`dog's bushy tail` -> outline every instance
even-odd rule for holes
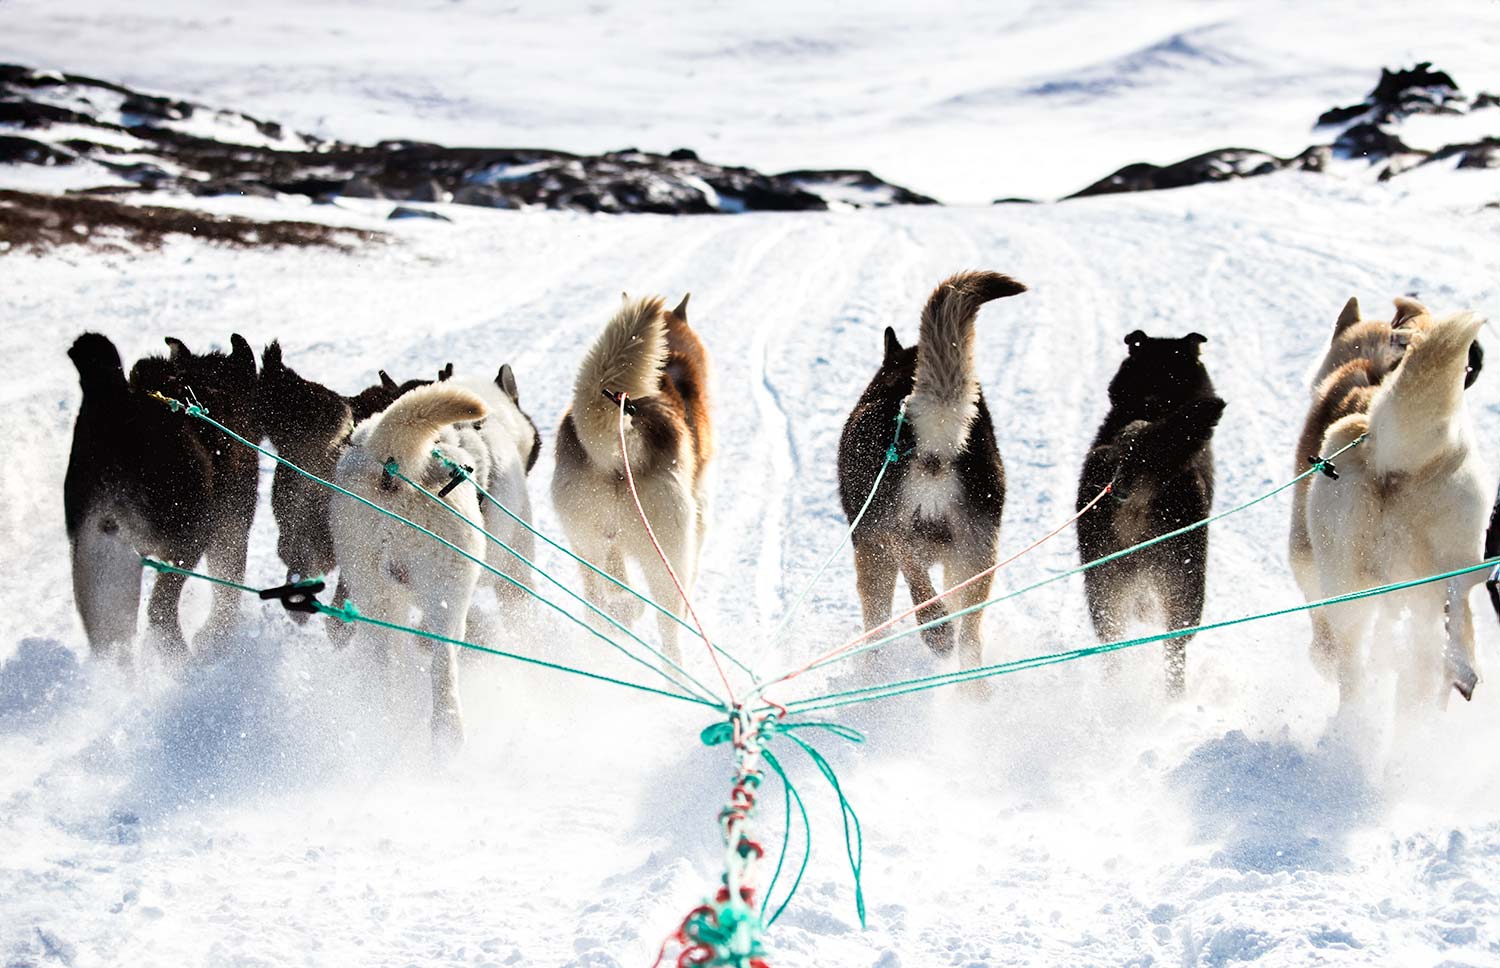
[[[974,325],[980,306],[992,300],[1025,292],[1025,285],[1005,275],[987,271],[971,271],[953,275],[934,289],[921,315],[914,393],[909,407],[921,446],[961,451],[977,407],[978,387],[973,364]]]
[[[363,446],[379,462],[394,458],[402,468],[418,468],[425,465],[438,435],[445,427],[457,423],[482,419],[487,412],[484,402],[473,392],[449,383],[434,383],[408,391],[376,418],[377,422]]]
[[[86,401],[101,400],[124,396],[129,391],[120,356],[117,349],[111,340],[99,333],[87,332],[79,336],[69,349],[68,354],[78,371],[81,385]]]
[[[613,394],[623,392],[630,398],[641,399],[655,395],[659,389],[661,374],[668,355],[667,324],[663,301],[659,296],[625,300],[584,358],[575,381],[572,410],[576,428],[585,447],[592,453],[618,453],[615,439],[618,405],[605,396],[606,391]]]
[[[1422,331],[1413,335],[1400,364],[1378,389],[1369,409],[1371,463],[1382,473],[1419,470],[1450,443],[1453,424],[1463,416],[1463,396],[1470,346],[1486,320],[1466,311],[1437,321]]]

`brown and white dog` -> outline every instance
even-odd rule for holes
[[[907,421],[894,445],[903,456],[889,468],[852,536],[858,586],[866,631],[889,619],[897,572],[905,576],[914,604],[936,596],[929,571],[941,563],[945,583],[951,587],[995,564],[1005,495],[1005,474],[991,419],[974,367],[975,320],[984,303],[1026,291],[1023,284],[996,272],[964,272],[948,278],[933,291],[923,309],[917,346],[903,348],[892,328],[886,328],[883,362],[846,420],[838,452],[840,499],[851,523],[871,493],[894,437],[898,412],[905,400]],[[978,666],[982,660],[981,611],[965,615],[959,635],[963,668]],[[973,606],[987,598],[991,580],[987,576],[953,595],[954,608]],[[923,639],[936,653],[951,651],[954,635],[952,623],[923,630]],[[944,603],[935,603],[917,612],[918,622],[927,623],[948,614]]]
[[[708,398],[708,354],[686,319],[688,297],[669,312],[660,297],[626,298],[586,356],[576,378],[573,400],[559,427],[552,495],[566,534],[577,553],[624,583],[630,560],[643,570],[650,595],[665,608],[680,610],[684,605],[639,519],[626,482],[619,435],[620,393],[626,397],[625,433],[631,468],[642,507],[670,563],[687,590],[695,583],[707,516],[705,470],[714,448]],[[639,616],[642,605],[583,568],[584,594],[626,624]],[[675,660],[679,657],[676,622],[661,614],[660,629],[665,653]]]
[[[1345,307],[1317,375],[1311,408],[1299,442],[1298,471],[1311,456],[1331,454],[1366,433],[1367,439],[1337,460],[1337,479],[1317,474],[1299,483],[1295,493],[1290,555],[1296,579],[1309,601],[1477,563],[1495,479],[1479,458],[1462,393],[1474,376],[1475,337],[1484,320],[1467,312],[1436,320],[1419,302],[1398,298],[1391,323],[1362,320],[1354,299]],[[1483,577],[1477,574],[1375,598],[1314,611],[1313,662],[1339,683],[1341,704],[1359,696],[1368,680],[1360,647],[1373,619],[1409,611],[1414,643],[1399,671],[1398,691],[1403,706],[1444,705],[1450,687],[1469,699],[1477,682],[1469,592]],[[1446,645],[1441,651],[1423,646],[1442,629]]]

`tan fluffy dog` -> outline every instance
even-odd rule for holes
[[[575,385],[573,402],[559,429],[552,495],[564,528],[577,553],[625,583],[627,563],[633,559],[644,572],[650,594],[661,605],[682,614],[683,602],[640,521],[626,482],[619,435],[619,393],[626,394],[625,438],[640,502],[669,561],[686,589],[694,584],[706,521],[704,470],[714,448],[708,405],[708,356],[686,318],[687,298],[675,309],[667,312],[660,297],[626,299],[582,362]],[[583,568],[585,594],[627,624],[640,614],[642,604]],[[662,614],[659,626],[666,655],[678,659],[677,624]]]
[[[1359,320],[1357,303],[1345,307],[1322,367],[1298,451],[1302,470],[1308,456],[1330,454],[1366,433],[1368,438],[1337,461],[1338,480],[1317,474],[1298,485],[1292,528],[1292,563],[1299,583],[1310,600],[1453,569],[1479,561],[1493,478],[1479,460],[1463,398],[1470,348],[1483,320],[1466,313],[1435,321],[1421,304],[1401,299],[1391,324]],[[1477,575],[1314,612],[1314,661],[1339,682],[1341,703],[1357,696],[1368,682],[1360,646],[1373,619],[1410,612],[1414,641],[1400,670],[1399,694],[1406,707],[1445,703],[1450,687],[1469,698],[1475,684],[1473,627],[1467,594],[1480,579]],[[1425,646],[1444,627],[1444,649]],[[1382,636],[1373,647],[1396,652],[1389,639]]]

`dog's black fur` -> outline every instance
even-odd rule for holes
[[[903,520],[899,500],[907,475],[919,472],[921,457],[910,425],[904,425],[896,439],[896,418],[902,403],[914,390],[918,348],[902,346],[893,328],[885,328],[883,361],[851,412],[842,431],[838,453],[840,499],[847,518],[852,522],[872,490],[892,442],[902,457],[890,467],[851,539],[856,547],[896,561],[907,580],[915,604],[936,594],[926,574],[929,563],[940,556],[935,551],[959,538],[954,529],[973,531],[981,541],[993,544],[999,532],[1006,491],[1004,468],[986,401],[981,390],[966,445],[955,464],[961,491],[961,512],[939,521]],[[936,652],[947,653],[954,643],[953,622],[922,630],[923,641]],[[937,602],[916,613],[919,624],[934,621],[948,614],[943,602]],[[889,615],[889,593],[887,589],[885,614]]]
[[[266,436],[280,456],[328,482],[355,425],[390,406],[403,393],[434,381],[415,379],[398,384],[383,370],[379,371],[379,382],[350,397],[303,377],[284,363],[279,341],[272,341],[262,351],[261,374],[254,405]],[[278,463],[272,479],[272,511],[278,526],[278,554],[287,568],[288,581],[332,573],[336,563],[330,520],[333,491]],[[347,592],[341,582],[333,596],[336,606],[344,601]],[[331,622],[329,628],[335,635],[348,629],[342,622]],[[451,363],[437,374],[440,381],[452,375]],[[304,622],[307,614],[292,612],[293,617]]]
[[[107,337],[85,332],[68,351],[79,373],[83,394],[64,485],[65,524],[72,544],[75,598],[93,651],[98,655],[120,646],[122,660],[129,661],[129,643],[136,630],[142,553],[191,569],[206,555],[211,573],[238,582],[244,577],[248,538],[257,500],[258,472],[255,454],[211,426],[172,412],[150,392],[201,404],[213,418],[253,442],[261,438],[253,407],[257,376],[255,358],[244,338],[233,334],[231,353],[194,354],[178,340],[168,338],[169,355],[140,359],[127,382],[118,350]],[[184,576],[163,573],[155,581],[147,614],[163,654],[177,662],[188,656],[177,612]],[[209,651],[237,608],[238,592],[216,588],[213,617],[200,635],[200,650]]]
[[[1095,438],[1082,469],[1076,507],[1080,510],[1112,482],[1112,493],[1081,518],[1077,526],[1080,555],[1086,563],[1206,517],[1213,503],[1214,475],[1211,439],[1225,404],[1216,394],[1199,352],[1205,338],[1196,332],[1180,338],[1152,338],[1137,330],[1125,338],[1130,351],[1108,387],[1111,408]],[[1120,639],[1134,604],[1124,596],[1155,590],[1171,630],[1199,623],[1204,599],[1208,538],[1205,527],[1083,573],[1092,623],[1101,642]],[[1166,643],[1167,684],[1174,695],[1183,691],[1187,638]]]

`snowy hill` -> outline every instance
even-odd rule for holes
[[[175,683],[148,660],[132,682],[88,664],[70,589],[60,490],[80,390],[64,350],[85,327],[105,332],[131,360],[176,335],[196,347],[281,338],[290,365],[340,390],[432,372],[447,361],[472,374],[510,362],[545,446],[530,481],[542,528],[560,532],[547,496],[554,438],[581,352],[625,290],[692,296],[693,318],[714,360],[714,513],[696,598],[708,628],[745,660],[777,672],[854,633],[860,617],[847,553],[815,588],[796,634],[773,651],[764,640],[842,532],[833,461],[841,422],[877,363],[886,324],[908,341],[932,284],[960,267],[998,268],[1032,289],[983,313],[976,353],[1010,482],[1001,551],[1017,551],[1070,515],[1078,471],[1129,331],[1207,334],[1206,363],[1228,407],[1215,440],[1219,509],[1251,499],[1293,475],[1308,373],[1345,298],[1356,294],[1372,315],[1409,292],[1438,310],[1496,311],[1500,184],[1493,169],[1412,172],[1384,183],[1304,172],[1061,204],[753,214],[721,219],[446,207],[453,224],[384,220],[389,205],[354,199],[297,213],[386,236],[353,249],[231,248],[172,238],[157,247],[0,255],[0,345],[6,405],[0,419],[0,535],[11,561],[0,577],[0,957],[6,966],[649,966],[662,939],[716,882],[723,862],[715,824],[730,774],[725,750],[698,743],[708,717],[671,703],[475,655],[463,664],[471,744],[447,771],[430,768],[417,657],[399,715],[359,687],[365,658],[260,602],[247,603],[235,657]],[[784,756],[811,809],[815,843],[803,890],[768,936],[775,968],[1043,965],[1491,965],[1500,963],[1500,624],[1476,594],[1482,681],[1473,701],[1397,732],[1379,720],[1346,734],[1334,726],[1335,690],[1311,668],[1306,617],[1292,616],[1200,636],[1190,645],[1186,699],[1165,700],[1156,649],[1002,677],[984,704],[943,691],[856,708],[840,718],[868,734],[862,746],[821,741],[864,824],[869,930],[859,930],[834,796],[800,753]],[[992,21],[959,11],[914,25],[886,7],[753,27],[720,12],[666,21],[619,10],[522,15],[459,3],[414,8],[251,4],[209,15],[187,3],[79,12],[27,2],[5,6],[0,59],[66,64],[353,140],[403,133],[464,143],[544,143],[572,151],[622,144],[623,104],[664,104],[692,50],[717,49],[739,112],[704,94],[635,127],[670,143],[715,130],[726,157],[771,168],[855,164],[949,198],[1064,193],[1140,157],[1165,163],[1236,139],[1288,157],[1309,143],[1309,120],[1370,90],[1378,69],[1429,57],[1472,91],[1500,87],[1482,76],[1496,12],[1462,4],[1423,11],[1432,44],[1405,56],[1410,27],[1395,10],[1319,9],[1237,4],[1186,5],[1145,23],[1109,6],[1041,7]],[[1287,501],[1273,500],[1212,526],[1207,620],[1300,602],[1286,564]],[[992,609],[984,627],[991,661],[1092,643],[1080,582],[1074,578]],[[555,620],[516,617],[507,643],[525,653],[612,673],[631,668]],[[1004,570],[996,587],[1017,588],[1077,562],[1071,531]],[[264,485],[248,580],[269,586],[283,576]],[[1487,370],[1467,397],[1485,446],[1500,423],[1500,375]],[[293,204],[257,197],[192,201],[257,220],[286,217]],[[598,52],[589,98],[556,53],[570,44]],[[995,147],[1024,135],[1058,154],[1023,159]],[[1082,129],[1125,137],[1072,159]],[[896,654],[909,671],[936,666],[914,639]],[[207,614],[207,593],[194,587],[184,608],[190,628]],[[779,838],[780,791],[769,783],[766,829]],[[815,98],[765,88],[765,77],[810,84]],[[1029,44],[1030,57],[996,57],[999,41]],[[452,42],[445,60],[429,56],[433,30]],[[954,119],[983,101],[983,125]],[[1398,626],[1379,644],[1410,647]],[[814,676],[786,699],[834,681]]]

